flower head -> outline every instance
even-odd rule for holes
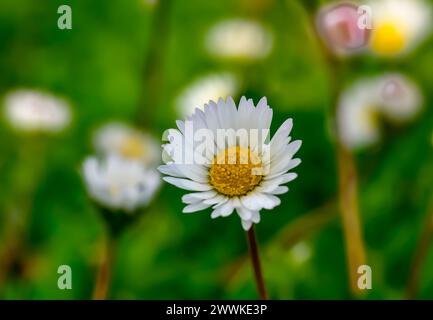
[[[337,112],[337,119],[338,133],[343,144],[350,149],[360,149],[374,144],[378,142],[380,138],[380,129],[378,116],[379,112],[377,94],[376,82],[369,79],[363,79],[356,82],[342,93],[340,97]]]
[[[390,73],[392,74],[387,74],[378,79],[377,87],[379,90],[379,104],[385,116],[392,121],[397,122],[404,122],[412,119],[421,111],[422,103],[422,96],[416,84],[408,78],[398,73]]]
[[[357,81],[344,91],[340,96],[337,113],[337,120],[338,132],[340,139],[345,146],[350,149],[360,149],[375,144],[380,140],[381,134],[381,125],[380,120],[384,118],[395,123],[403,123],[412,119],[420,112],[422,105],[422,97],[420,92],[415,83],[403,75],[395,73],[390,73],[379,77],[362,79]]]
[[[83,166],[83,175],[89,195],[100,205],[112,210],[121,210],[127,212],[132,212],[148,204],[153,197],[160,184],[160,176],[156,170],[148,169],[140,162],[124,159],[115,155],[111,155],[102,160],[95,157],[90,157],[85,160]]]
[[[211,74],[200,78],[196,80],[187,88],[181,93],[176,102],[178,113],[182,116],[186,117],[191,115],[197,107],[201,108],[210,100],[216,100],[220,97],[226,97],[235,95],[239,87],[239,83],[236,77],[229,73]]]
[[[286,120],[269,142],[269,130],[272,119],[272,109],[268,106],[266,98],[262,98],[255,107],[251,99],[241,98],[238,108],[230,96],[226,101],[221,98],[216,102],[210,101],[204,106],[204,110],[196,109],[195,113],[184,121],[177,121],[178,129],[170,129],[167,133],[168,143],[162,147],[170,157],[166,164],[158,168],[165,176],[163,180],[185,190],[194,191],[182,197],[183,202],[188,205],[183,209],[185,213],[199,211],[212,207],[212,218],[230,216],[235,210],[240,218],[244,229],[248,230],[253,224],[260,222],[260,210],[265,209],[272,209],[280,204],[278,195],[288,192],[288,187],[283,185],[295,179],[297,175],[288,171],[299,165],[300,160],[292,158],[301,146],[300,140],[291,142],[290,135],[292,127],[292,119]]]
[[[373,0],[370,4],[373,14],[373,25],[372,38],[370,44],[371,50],[377,55],[390,57],[400,55],[406,53],[423,40],[430,31],[431,27],[432,9],[430,4],[423,0]]]
[[[11,126],[18,130],[29,132],[49,132],[53,133],[58,132],[65,128],[71,122],[71,114],[69,105],[63,100],[48,94],[37,91],[20,89],[12,92],[6,95],[5,100],[5,115]]]
[[[229,58],[241,60],[253,60],[266,57],[270,52],[272,48],[272,34],[260,24],[254,21],[243,19],[224,20],[212,27],[209,32],[206,39],[206,47],[209,53],[214,56],[224,58]]]
[[[160,150],[159,146],[153,137],[127,125],[122,123],[113,122],[103,126],[96,131],[93,138],[95,148],[102,156],[115,155],[127,159],[140,161],[148,166],[154,166],[159,163],[160,155]]]
[[[316,19],[316,26],[319,34],[324,42],[331,51],[338,55],[350,55],[358,52],[367,45],[370,34],[370,30],[368,26],[362,27],[359,22],[361,18],[358,11],[358,7],[349,3],[339,3],[332,4],[322,7],[319,12]]]

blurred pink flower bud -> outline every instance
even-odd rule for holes
[[[355,53],[366,46],[368,42],[370,34],[370,29],[364,25],[364,14],[366,14],[363,10],[359,10],[358,6],[348,3],[338,3],[322,7],[317,15],[316,26],[319,34],[329,49],[337,55],[350,55]]]

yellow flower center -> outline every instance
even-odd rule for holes
[[[145,147],[140,137],[136,136],[130,136],[120,145],[119,150],[120,154],[124,157],[127,158],[135,159],[142,158],[145,154],[146,152]]]
[[[260,158],[248,148],[235,147],[231,147],[220,152],[214,159],[209,172],[210,183],[218,192],[227,196],[239,196],[244,195],[251,191],[259,184],[262,179],[262,164]]]
[[[388,22],[377,26],[373,31],[371,43],[371,47],[376,53],[381,55],[388,56],[396,55],[402,52],[405,48],[407,44],[407,37],[401,25],[398,25],[394,23]]]

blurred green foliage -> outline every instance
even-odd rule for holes
[[[87,198],[80,176],[80,165],[85,156],[93,152],[90,140],[92,130],[98,125],[114,118],[143,125],[158,138],[166,128],[173,127],[177,116],[173,105],[179,92],[200,75],[215,71],[232,71],[244,79],[242,93],[257,100],[266,95],[274,113],[273,130],[289,117],[294,118],[293,136],[304,141],[299,156],[303,162],[297,170],[299,176],[290,186],[291,191],[282,196],[282,205],[271,212],[264,212],[257,230],[260,241],[266,280],[272,299],[350,299],[341,224],[334,205],[335,216],[314,231],[298,230],[302,236],[301,243],[309,248],[311,255],[299,262],[291,246],[281,246],[276,235],[286,226],[337,198],[337,183],[335,153],[328,117],[330,98],[326,67],[302,9],[295,1],[270,0],[170,1],[170,9],[163,14],[166,30],[153,29],[161,24],[152,19],[155,9],[143,0],[119,1],[2,0],[0,4],[0,95],[16,87],[45,89],[67,98],[73,106],[74,122],[70,129],[56,137],[28,136],[11,131],[3,121],[0,127],[0,239],[6,239],[9,209],[28,201],[30,222],[25,233],[21,263],[1,286],[0,296],[7,299],[90,299],[102,243],[103,228],[97,212]],[[382,144],[357,155],[360,179],[360,204],[369,265],[373,268],[373,289],[364,298],[403,298],[413,253],[425,220],[433,192],[433,155],[431,141],[433,126],[433,42],[430,38],[415,52],[404,59],[390,62],[366,56],[352,60],[346,81],[391,70],[401,70],[416,79],[425,94],[425,108],[422,116],[410,125],[388,132]],[[114,272],[110,299],[145,299],[256,298],[251,268],[240,260],[247,252],[245,236],[237,217],[211,220],[207,211],[195,214],[182,214],[181,191],[165,184],[153,205],[143,213],[142,219],[121,238]],[[261,62],[248,64],[230,63],[209,57],[202,45],[206,30],[221,19],[240,16],[262,20],[274,33],[274,47],[270,56]],[[433,250],[430,250],[421,277],[420,298],[431,298],[433,293]],[[57,267],[63,264],[71,265],[73,275],[73,289],[62,291],[57,288]],[[73,9],[73,30],[57,29],[57,7],[68,3]],[[148,77],[147,64],[153,64],[159,80],[156,87]]]

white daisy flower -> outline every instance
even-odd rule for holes
[[[348,149],[360,149],[377,143],[381,137],[381,126],[380,119],[385,118],[396,123],[403,123],[412,119],[421,111],[422,103],[422,96],[415,83],[406,77],[400,74],[386,74],[380,77],[363,79],[359,80],[343,92],[340,96],[337,113],[337,124],[340,140]]]
[[[88,192],[91,198],[101,205],[112,210],[122,210],[127,212],[131,212],[147,205],[156,193],[160,184],[160,176],[156,170],[148,169],[140,162],[126,159],[114,155],[110,155],[102,160],[95,157],[90,157],[85,160],[83,166],[83,174]]]
[[[422,103],[422,96],[416,84],[406,77],[400,74],[388,74],[378,78],[379,98],[379,104],[384,115],[389,119],[395,122],[405,122],[411,120],[421,111]]]
[[[211,28],[206,37],[205,44],[209,53],[214,56],[224,58],[252,60],[259,59],[266,57],[271,51],[273,43],[273,38],[271,33],[259,23],[254,21],[243,19],[232,19],[220,22]]]
[[[149,166],[156,166],[160,160],[160,149],[159,145],[153,137],[123,123],[114,122],[104,125],[95,132],[93,139],[94,146],[98,153],[105,156],[113,154],[127,159],[138,160]]]
[[[192,192],[182,197],[182,201],[187,205],[182,212],[188,213],[202,210],[212,207],[212,218],[230,216],[235,210],[240,218],[244,229],[249,230],[253,223],[259,223],[261,209],[273,209],[281,203],[278,195],[286,193],[288,188],[285,184],[295,179],[297,175],[289,171],[297,166],[302,161],[292,158],[302,145],[300,140],[291,142],[290,134],[292,127],[292,119],[286,120],[273,136],[272,140],[268,141],[273,111],[268,105],[266,98],[262,98],[255,107],[252,100],[242,97],[238,108],[230,96],[225,102],[221,97],[217,103],[210,101],[205,105],[203,111],[197,108],[194,114],[185,121],[177,121],[178,129],[169,129],[167,135],[168,143],[162,147],[171,157],[171,161],[159,167],[160,172],[166,175],[165,181],[178,187]],[[202,137],[206,137],[204,144]]]
[[[56,133],[68,126],[71,120],[71,113],[69,105],[64,100],[42,92],[31,90],[20,89],[12,92],[6,95],[4,103],[5,110],[5,117],[14,129],[30,132],[36,131]]]
[[[200,78],[195,81],[181,93],[176,102],[177,111],[183,118],[191,115],[197,107],[202,108],[210,99],[215,101],[220,97],[225,98],[229,96],[234,96],[239,89],[239,82],[233,74],[228,73],[212,74]]]
[[[372,38],[370,44],[371,50],[375,53],[382,56],[395,56],[403,54],[409,51],[427,36],[431,32],[432,10],[432,5],[423,0],[374,0],[369,3],[373,14],[373,23]]]

